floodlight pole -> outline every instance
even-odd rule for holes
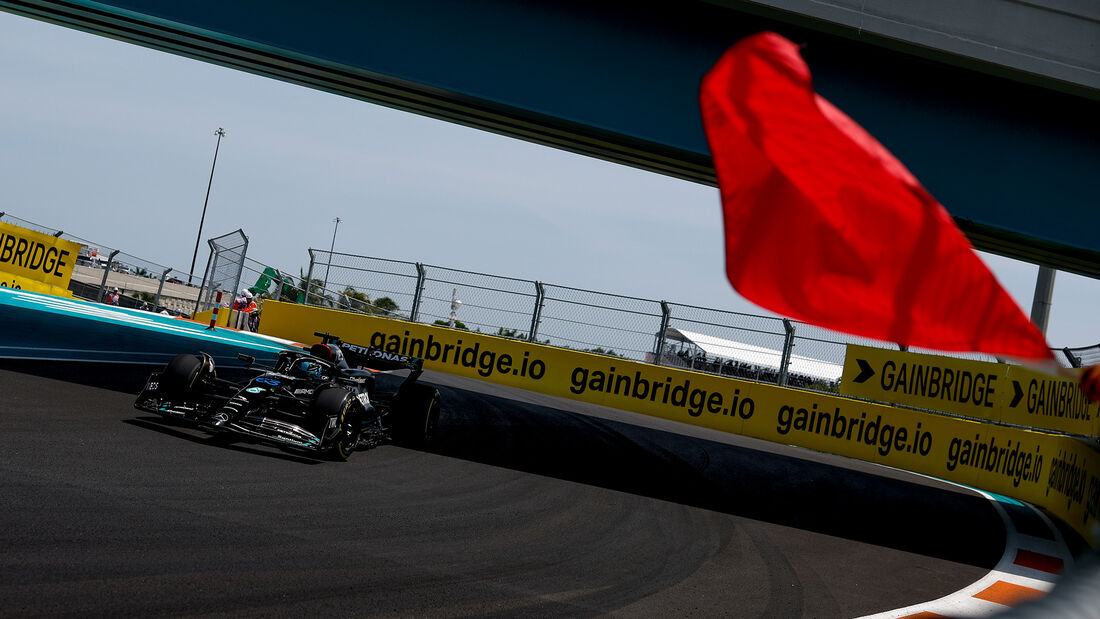
[[[1046,336],[1048,325],[1057,270],[1051,267],[1040,265],[1037,277],[1030,317],[1032,321],[1043,335]]]
[[[338,217],[334,218],[335,226],[329,253],[328,258],[328,263],[326,267],[326,274],[324,282],[323,294],[327,294],[327,287],[329,276],[329,272],[331,267],[332,255],[339,224],[342,220]]]
[[[191,285],[197,256],[197,252],[199,245],[210,193],[221,138],[227,134],[224,129],[219,127],[215,134],[217,137],[217,142],[207,189],[194,250],[192,262],[189,272],[188,285]]]

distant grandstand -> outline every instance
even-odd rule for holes
[[[1089,366],[1100,363],[1100,344],[1090,346],[1077,348],[1063,348],[1062,352],[1071,366],[1077,368]]]
[[[665,332],[666,347],[662,359],[662,365],[687,368],[719,374],[769,382],[778,382],[782,357],[781,351],[669,327]],[[835,384],[841,379],[843,365],[792,354],[788,368],[787,384],[796,387],[802,386]]]

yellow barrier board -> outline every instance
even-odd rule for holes
[[[5,287],[22,289],[62,296],[70,296],[68,289],[75,262],[81,246],[73,242],[10,224],[0,222],[0,279]]]
[[[1093,437],[1100,436],[1100,403],[1090,403],[1084,395],[1076,381],[1055,377],[1020,366],[1008,366],[1008,379],[1012,389],[1006,396],[1002,416],[1002,421],[1019,425],[1077,434]]]
[[[216,327],[235,327],[236,323],[236,314],[239,312],[226,308],[219,308],[219,312],[215,324]],[[209,325],[213,314],[213,309],[199,312],[193,315],[191,320],[202,324]],[[312,336],[308,341],[312,341],[318,339]]]
[[[1094,436],[1100,432],[1100,404],[1088,402],[1074,381],[1050,376],[1024,367],[854,345],[848,345],[840,389],[846,395],[945,412],[1039,429]]]
[[[0,271],[0,287],[28,291],[69,298],[73,297],[72,292],[66,288],[62,288],[43,283],[35,280],[28,279],[8,273]]]
[[[260,328],[261,333],[305,343],[317,342],[316,332],[333,333],[348,342],[424,358],[425,368],[775,442],[878,463],[981,488],[1046,507],[1092,542],[1100,487],[1100,457],[1088,445],[1066,437],[980,423],[833,396],[527,343],[522,341],[333,310],[266,301]]]

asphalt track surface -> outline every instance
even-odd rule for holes
[[[356,453],[348,463],[322,462],[262,446],[213,444],[202,434],[132,409],[132,394],[0,369],[0,616],[601,616],[853,617],[897,608],[950,594],[983,576],[1003,552],[1004,525],[985,499],[945,484],[839,458],[646,419],[647,427],[623,423],[636,415],[426,372],[445,400],[437,440],[427,452],[388,445]]]

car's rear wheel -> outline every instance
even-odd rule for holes
[[[346,461],[354,451],[359,441],[360,432],[358,415],[355,406],[355,399],[347,390],[340,388],[328,388],[319,392],[314,402],[313,409],[318,416],[325,419],[336,418],[337,434],[324,452],[328,458],[339,461]]]
[[[407,446],[421,448],[428,446],[433,440],[440,413],[440,395],[437,389],[426,385],[414,384],[406,388],[395,397],[393,404],[393,421],[390,428],[392,437],[395,442]]]

